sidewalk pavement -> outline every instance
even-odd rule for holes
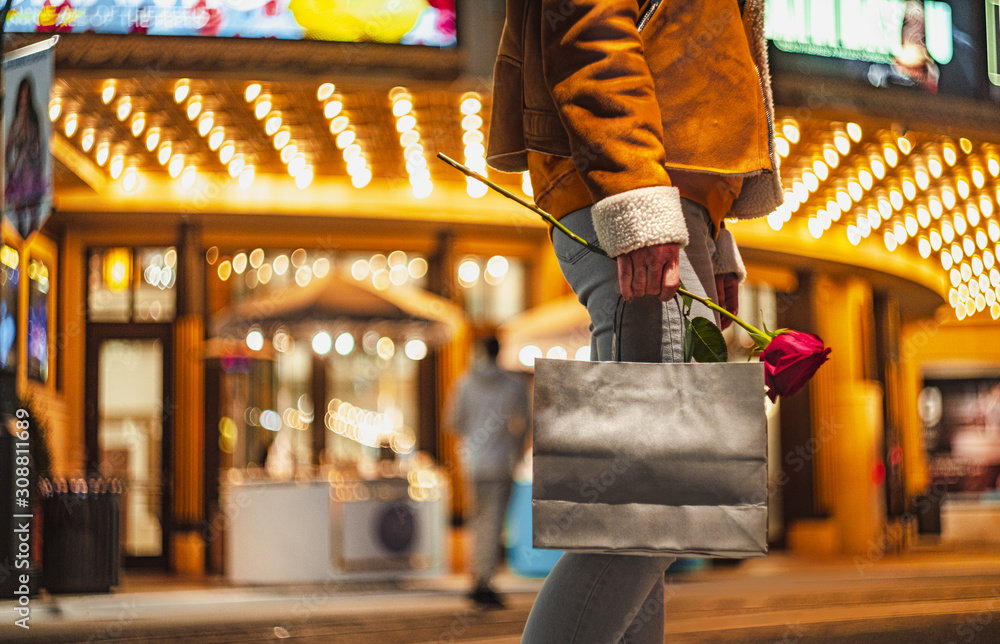
[[[219,579],[193,580],[167,576],[129,573],[118,591],[112,594],[38,597],[32,600],[31,631],[13,627],[13,602],[0,602],[0,641],[53,642],[165,642],[254,642],[287,639],[322,642],[481,642],[507,644],[516,643],[541,580],[520,578],[504,572],[496,582],[509,601],[507,610],[485,611],[474,609],[465,597],[468,579],[455,575],[395,582],[253,587],[234,587]],[[667,642],[835,642],[1000,642],[1000,551],[933,548],[915,548],[903,554],[831,560],[812,560],[781,553],[757,560],[669,575],[666,588]]]

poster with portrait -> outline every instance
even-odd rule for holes
[[[52,203],[53,185],[52,159],[49,150],[51,127],[48,116],[49,99],[54,70],[53,45],[57,42],[54,38],[8,53],[4,58],[3,152],[3,214],[24,240],[41,227],[49,215]]]
[[[918,400],[929,464],[929,473],[936,488],[953,492],[996,494],[1000,488],[1000,375],[987,377],[944,379],[926,379]]]
[[[876,88],[907,88],[929,95],[955,96],[986,101],[1000,101],[1000,75],[992,75],[997,54],[996,33],[998,0],[985,0],[985,4],[962,0],[767,0],[766,34],[772,44],[772,70],[778,73],[798,73],[816,79],[824,77],[848,80]]]

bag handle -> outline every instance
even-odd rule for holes
[[[613,324],[612,349],[612,353],[616,362],[621,362],[621,346],[618,340],[621,333],[621,328],[623,321],[626,302],[620,294],[617,301]]]
[[[621,294],[619,294],[613,321],[612,354],[616,362],[621,362],[621,344],[619,340],[621,334],[624,317],[626,302]],[[674,295],[673,301],[677,303],[681,315],[683,318],[683,306],[678,295]],[[685,325],[681,324],[681,335],[682,347],[684,342]]]

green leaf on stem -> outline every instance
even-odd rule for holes
[[[692,356],[695,361],[703,363],[714,362],[726,362],[728,358],[728,352],[726,342],[721,331],[714,323],[703,317],[696,317],[690,321],[690,327],[689,336],[693,341]]]
[[[681,294],[681,295],[685,310],[685,316],[689,312],[693,303],[693,298],[689,295]],[[679,282],[679,288],[682,289],[687,290],[683,283],[684,282]]]

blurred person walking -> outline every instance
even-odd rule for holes
[[[773,109],[764,34],[763,0],[507,0],[506,21],[494,70],[493,106],[487,161],[498,170],[529,173],[536,204],[560,220],[571,232],[602,248],[611,259],[589,252],[558,230],[552,232],[553,247],[565,277],[591,316],[592,360],[612,360],[612,331],[619,298],[627,301],[619,339],[623,362],[683,362],[683,318],[674,297],[680,285],[737,313],[739,284],[745,277],[744,265],[724,219],[764,217],[784,201],[774,151]],[[663,643],[664,619],[663,576],[674,557],[573,552],[564,554],[546,580],[528,618],[522,641],[530,644]],[[690,315],[705,317],[725,328],[729,323],[695,301]]]
[[[500,540],[513,480],[513,471],[520,454],[529,419],[527,390],[521,381],[503,371],[497,364],[500,346],[495,336],[483,340],[484,361],[465,375],[457,387],[449,423],[461,440],[460,454],[473,498],[472,533],[473,588],[469,596],[478,606],[503,608],[503,601],[490,584],[500,561]]]

